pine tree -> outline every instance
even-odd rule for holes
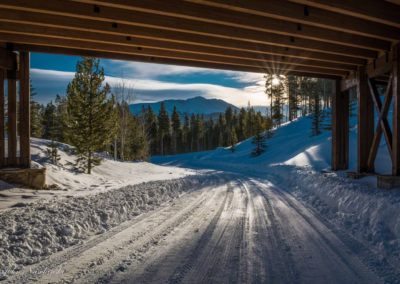
[[[50,139],[55,138],[55,134],[56,130],[55,124],[56,108],[52,101],[50,101],[46,106],[44,110],[42,118],[43,124],[43,131],[42,138],[50,140]]]
[[[297,114],[299,109],[298,104],[298,94],[297,96],[298,86],[297,77],[293,76],[288,76],[287,79],[288,98],[289,116],[289,121],[291,121],[296,118],[297,118]]]
[[[34,98],[37,94],[34,87],[32,86],[32,82],[30,82],[30,122],[31,136],[34,137],[40,138],[42,135],[42,122],[43,106],[42,106],[34,100]]]
[[[183,140],[182,138],[183,147],[182,152],[188,152],[190,148],[189,146],[191,143],[191,139],[190,134],[191,136],[190,125],[190,120],[188,115],[186,114],[184,119],[183,134]]]
[[[272,118],[277,126],[281,125],[283,117],[282,108],[284,104],[284,97],[283,99],[284,91],[284,85],[282,79],[280,79],[278,83],[274,84],[273,83],[272,90],[274,100],[272,108]]]
[[[86,170],[89,175],[93,167],[100,164],[101,159],[95,156],[95,152],[100,150],[107,145],[116,134],[118,130],[118,116],[114,97],[108,100],[107,96],[110,91],[110,87],[107,83],[103,88],[104,74],[104,69],[100,67],[100,59],[85,57],[77,63],[75,77],[69,84],[67,89],[68,113],[68,140],[75,149],[75,151],[78,156],[77,165]]]
[[[44,118],[46,119],[45,131],[46,139],[50,139],[51,140],[50,144],[47,145],[47,149],[46,151],[52,163],[55,164],[60,160],[60,155],[58,154],[58,150],[59,144],[55,140],[58,133],[58,130],[56,124],[56,113],[55,111],[56,107],[50,102],[46,107],[45,114]]]
[[[136,115],[129,114],[127,122],[127,133],[125,147],[125,160],[148,160],[149,156],[149,148],[147,140],[145,134],[142,130],[141,122],[140,117]]]
[[[171,128],[169,115],[165,107],[164,102],[161,102],[161,105],[158,116],[158,126],[159,126],[158,130],[160,145],[160,155],[165,155],[166,153],[167,143],[167,139],[170,133],[170,126]]]
[[[230,148],[233,153],[235,150],[235,144],[238,142],[236,132],[234,127],[233,126],[230,132],[230,136],[231,146]]]
[[[258,112],[255,118],[255,130],[256,134],[253,138],[252,142],[255,146],[255,147],[252,152],[252,156],[258,156],[260,155],[265,151],[266,147],[266,137],[264,131],[263,124],[263,120],[260,112]]]
[[[179,137],[181,137],[181,125],[180,116],[176,108],[176,106],[174,106],[174,108],[173,112],[171,116],[172,126],[172,130],[173,148],[173,154],[175,154],[177,153],[178,143]]]
[[[236,131],[238,140],[241,141],[246,139],[246,110],[243,108],[240,109],[238,120],[238,126]]]
[[[148,142],[150,146],[150,154],[152,155],[156,155],[158,151],[158,135],[157,118],[153,110],[149,104],[146,114],[145,121],[146,137]]]
[[[56,97],[55,101],[56,113],[55,123],[57,131],[56,136],[56,140],[60,142],[65,142],[66,140],[66,134],[65,130],[67,126],[66,123],[68,120],[67,104],[67,99],[57,94]]]
[[[313,113],[312,116],[312,136],[320,135],[322,126],[321,124],[322,120],[321,118],[322,116],[320,101],[321,95],[321,80],[313,80],[314,81],[311,81],[309,87],[311,99],[311,104]]]

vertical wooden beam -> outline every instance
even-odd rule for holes
[[[400,176],[400,85],[399,87],[400,81],[400,44],[394,45],[393,68],[392,90],[393,94],[393,103],[392,140],[392,174],[396,176]]]
[[[374,169],[368,168],[368,160],[369,154],[374,136],[374,104],[370,94],[368,83],[368,77],[365,68],[361,66],[357,73],[357,88],[358,110],[358,120],[357,143],[357,171],[360,173],[364,172],[373,171]]]
[[[4,135],[5,129],[4,125],[5,121],[4,117],[5,111],[4,107],[5,93],[5,70],[1,69],[0,70],[0,167],[4,166],[5,164],[5,146]]]
[[[7,77],[8,87],[8,134],[7,132],[8,138],[8,156],[7,165],[12,166],[17,166],[17,81],[15,77],[15,71],[8,71]]]
[[[29,71],[30,67],[30,56],[29,52],[20,52],[20,78],[19,76],[20,82],[20,122],[19,126],[20,126],[19,132],[20,138],[20,155],[21,165],[25,167],[30,167],[30,75]]]
[[[348,168],[349,158],[349,101],[349,91],[341,92],[341,80],[337,79],[336,82],[336,91],[332,99],[332,159],[331,164],[332,170],[344,170]]]

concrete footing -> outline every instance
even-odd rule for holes
[[[17,184],[27,186],[31,188],[38,189],[44,189],[46,184],[46,168],[34,169],[25,169],[7,168],[5,169],[0,169],[0,179],[8,183]]]
[[[392,189],[395,187],[400,187],[400,176],[384,175],[377,175],[377,185],[379,188],[386,189]]]

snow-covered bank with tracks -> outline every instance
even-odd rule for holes
[[[171,180],[157,181],[128,186],[122,188],[90,195],[74,197],[73,196],[50,200],[43,199],[33,203],[22,205],[18,208],[7,209],[0,211],[0,260],[0,271],[19,270],[24,266],[36,263],[55,253],[73,245],[79,244],[95,235],[101,234],[113,227],[131,219],[138,215],[158,207],[164,203],[172,202],[183,194],[195,190],[200,187],[217,185],[220,179],[211,175],[197,175],[189,177]]]
[[[396,266],[400,266],[400,192],[398,188],[388,191],[376,188],[376,178],[370,177],[359,180],[352,180],[344,177],[344,172],[330,172],[331,148],[331,132],[324,130],[321,135],[310,137],[311,118],[301,118],[275,130],[274,136],[267,140],[268,147],[265,153],[258,157],[254,158],[250,156],[253,146],[250,139],[238,144],[234,153],[228,149],[220,148],[216,150],[165,157],[153,157],[151,161],[158,164],[196,169],[211,169],[265,179],[302,200],[322,216],[331,222],[345,229],[354,237],[365,244],[373,250],[383,264],[387,261]],[[376,171],[380,173],[387,173],[391,171],[390,157],[386,147],[384,139],[382,139],[375,165]],[[350,120],[350,170],[354,171],[356,167],[357,117],[353,116]]]

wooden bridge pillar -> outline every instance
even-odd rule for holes
[[[0,47],[0,167],[30,167],[30,77],[29,73],[30,65],[30,59],[29,52],[21,52],[17,53],[12,51],[12,44],[8,49]],[[5,92],[5,84],[7,83],[8,112],[7,123],[7,133],[5,133]],[[7,150],[5,147],[5,134],[7,134]],[[19,136],[19,149],[18,146],[18,134]],[[19,80],[19,89],[17,84]]]
[[[360,173],[370,172],[374,170],[368,167],[368,160],[369,154],[373,140],[375,131],[374,130],[375,127],[374,122],[374,103],[370,94],[368,83],[368,76],[364,67],[358,69],[357,76],[357,88],[358,110],[358,119],[357,142],[357,172]]]
[[[400,44],[398,44],[394,47],[393,54],[393,77],[392,86],[393,102],[393,106],[392,136],[392,173],[395,177],[400,175],[400,85],[399,87],[400,81]]]
[[[341,92],[341,80],[337,78],[336,83],[336,90],[333,96],[332,101],[332,158],[331,162],[332,170],[344,170],[348,168],[349,162],[349,90]]]

